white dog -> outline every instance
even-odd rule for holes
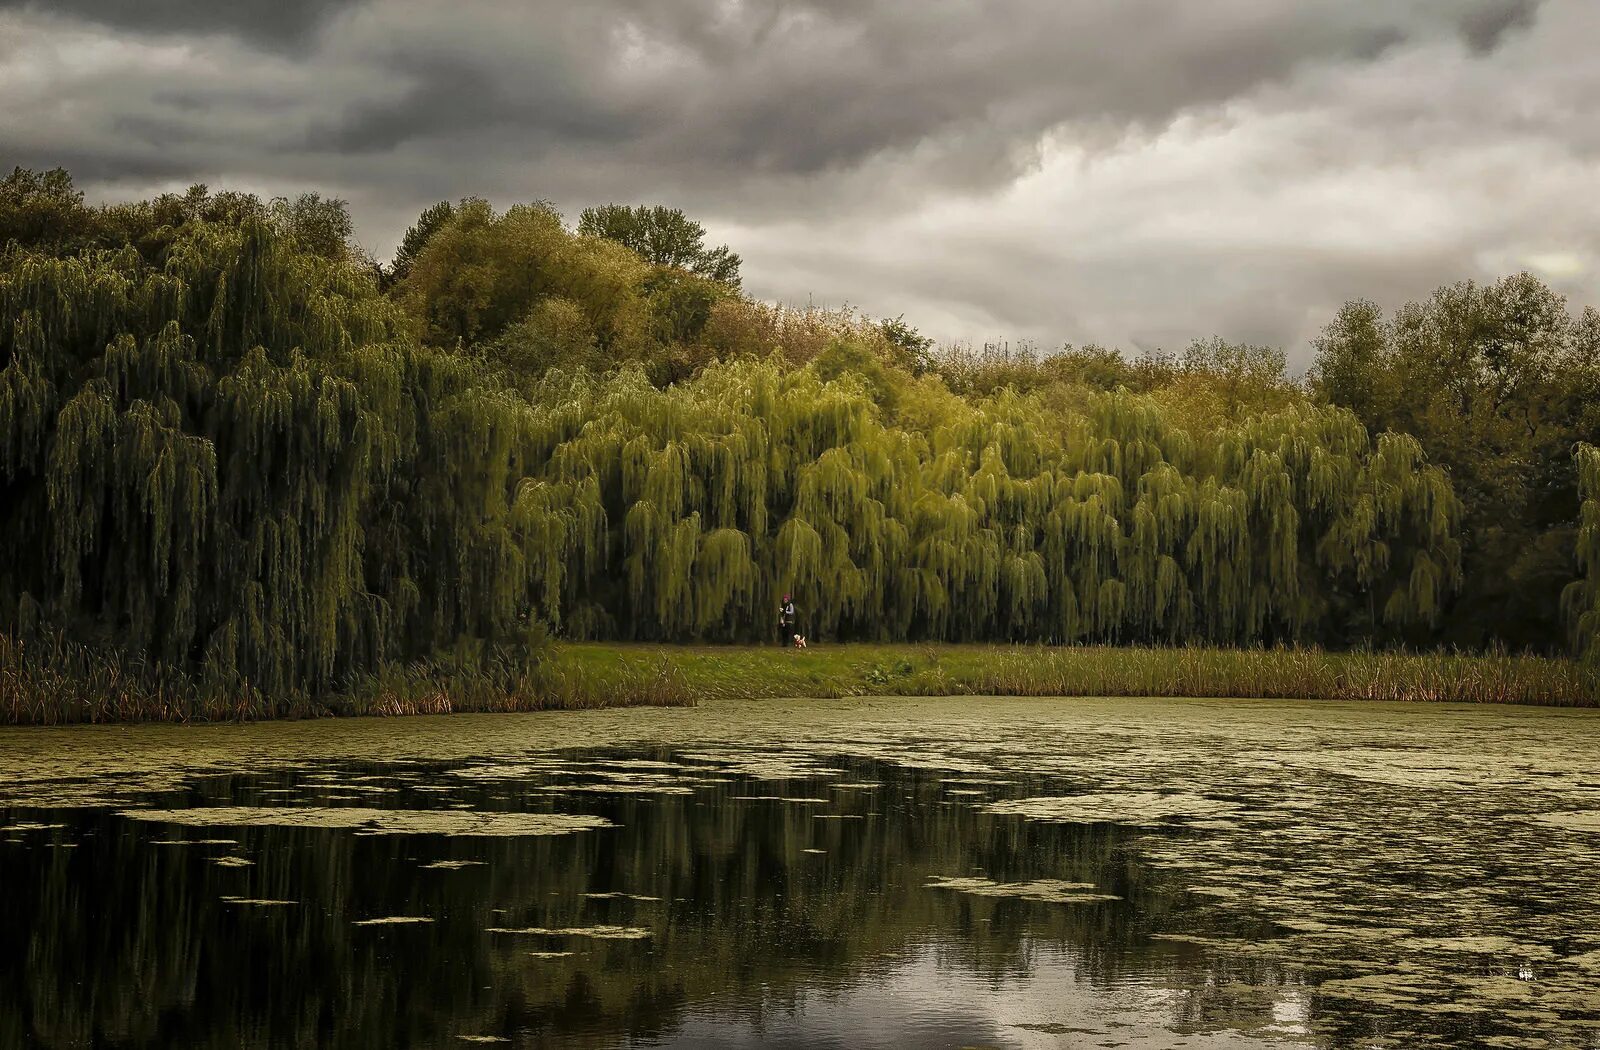
[[[794,647],[799,649],[803,649],[807,648],[805,636],[798,634],[793,635]]]

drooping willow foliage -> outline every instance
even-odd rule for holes
[[[1139,396],[1108,393],[1063,431],[1038,400],[1003,393],[924,435],[888,427],[861,387],[767,364],[742,363],[712,367],[693,382],[658,391],[633,372],[607,382],[547,380],[530,431],[536,467],[517,493],[515,515],[542,555],[532,572],[543,613],[577,636],[677,640],[767,637],[780,593],[793,592],[806,628],[823,637],[1249,643],[1405,631],[1432,622],[1458,573],[1454,496],[1411,439],[1385,434],[1375,444],[1347,412],[1306,407],[1255,417],[1199,446]]]
[[[1600,448],[1585,444],[1576,449],[1580,496],[1582,502],[1577,540],[1577,558],[1582,576],[1568,586],[1563,596],[1566,614],[1573,632],[1575,649],[1582,658],[1600,664]]]
[[[1406,436],[1370,437],[1350,413],[1297,400],[1193,437],[1157,397],[1088,391],[1069,409],[1047,390],[955,396],[938,381],[937,411],[900,412],[897,365],[841,343],[808,359],[718,353],[675,384],[639,364],[603,374],[522,368],[526,356],[422,341],[412,283],[386,298],[369,267],[241,198],[222,217],[178,210],[152,234],[0,250],[0,535],[0,630],[44,621],[73,640],[108,643],[193,675],[217,691],[317,694],[388,665],[469,643],[518,646],[538,624],[578,638],[730,641],[772,638],[779,595],[793,591],[805,632],[819,639],[1166,642],[1393,641],[1424,637],[1459,577],[1458,507],[1447,480]],[[610,331],[594,302],[563,299],[595,332]],[[534,297],[525,326],[539,327],[553,299]],[[680,335],[665,351],[698,361]],[[423,271],[449,269],[423,246]]]
[[[503,525],[508,480],[489,467],[497,438],[494,391],[476,386],[477,370],[463,359],[420,351],[369,276],[351,264],[303,251],[264,217],[236,223],[191,223],[150,258],[129,247],[63,256],[11,249],[0,261],[0,531],[10,553],[0,566],[0,617],[9,622],[45,617],[84,637],[112,643],[199,674],[219,689],[243,683],[269,694],[321,689],[388,660],[428,652],[461,636],[492,637],[514,630],[523,602],[520,573],[503,571],[503,559],[518,557]]]

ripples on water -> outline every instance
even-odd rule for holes
[[[917,1047],[1594,1046],[1600,1026],[1600,889],[1590,817],[1600,800],[1587,719],[1532,713],[1321,705],[1230,707],[1161,702],[908,702],[890,704],[710,705],[695,712],[443,719],[292,727],[0,733],[0,888],[0,1046],[101,1047],[438,1046]]]

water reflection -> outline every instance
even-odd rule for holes
[[[655,749],[572,752],[512,765],[439,766],[350,764],[269,774],[216,776],[142,800],[152,809],[303,806],[415,811],[580,814],[606,818],[615,828],[523,836],[399,833],[379,822],[345,828],[134,820],[107,810],[6,810],[0,879],[10,900],[0,915],[0,982],[17,993],[0,999],[0,1045],[59,1047],[467,1046],[479,1042],[529,1047],[720,1046],[1253,1046],[1307,1041],[1307,996],[1270,960],[1220,960],[1169,932],[1267,940],[1275,929],[1196,899],[1139,861],[1148,841],[1186,836],[1110,825],[1059,825],[983,813],[979,802],[1041,794],[1047,778],[986,779],[843,756],[790,763]],[[1005,895],[1008,886],[1041,880],[1081,885],[1085,900],[1033,900]],[[987,879],[989,894],[937,887],[942,879]],[[408,817],[403,831],[429,830]]]

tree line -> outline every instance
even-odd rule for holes
[[[476,198],[429,207],[384,266],[359,249],[343,203],[312,195],[273,201],[200,187],[139,202],[91,207],[64,173],[17,170],[0,185],[0,532],[16,556],[0,564],[0,628],[42,630],[149,655],[216,688],[317,693],[389,664],[464,646],[523,652],[544,636],[714,642],[769,639],[777,596],[793,590],[811,634],[832,639],[1558,647],[1593,648],[1600,602],[1579,564],[1600,570],[1597,467],[1573,448],[1597,439],[1599,323],[1529,277],[1455,286],[1386,318],[1370,303],[1349,303],[1327,327],[1310,377],[1290,379],[1282,351],[1209,339],[1177,355],[1128,358],[1104,347],[937,349],[904,320],[762,304],[741,292],[738,256],[677,210],[613,205],[586,210],[575,228],[543,202],[498,210]]]

